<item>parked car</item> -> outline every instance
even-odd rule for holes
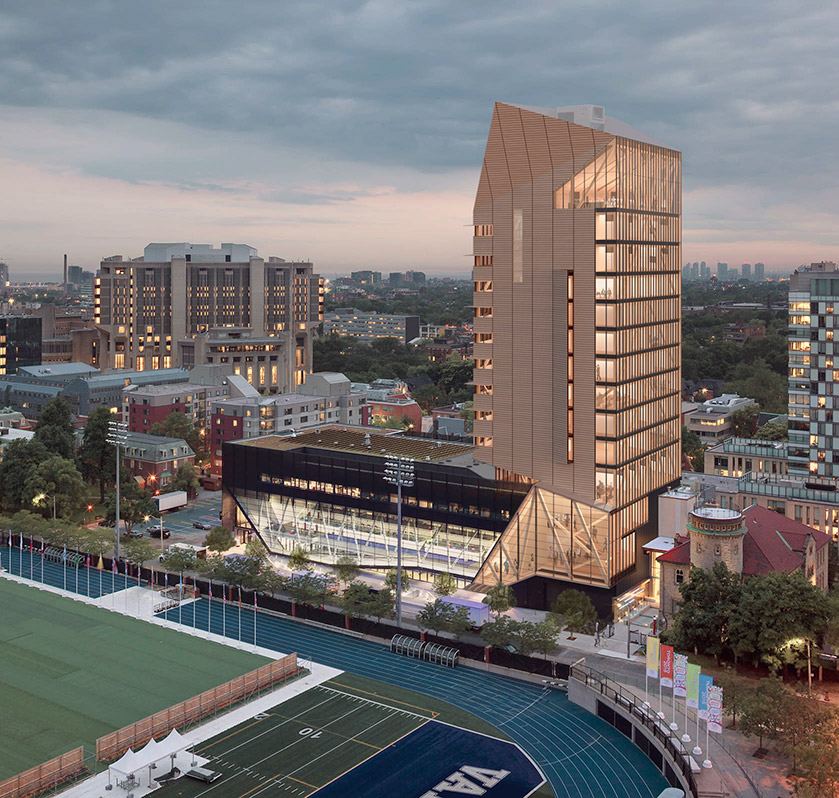
[[[205,522],[196,520],[192,522],[192,526],[197,529],[204,530],[211,530],[213,526]]]
[[[111,528],[115,527],[115,520],[110,520],[102,519],[96,524],[100,527],[111,527]]]
[[[124,539],[140,538],[143,537],[143,532],[137,529],[133,529],[130,531],[126,531],[123,536]]]
[[[149,537],[160,539],[160,538],[167,539],[171,536],[170,530],[166,528],[161,529],[159,526],[151,526],[147,530]]]

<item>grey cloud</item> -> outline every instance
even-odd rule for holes
[[[102,0],[32,0],[0,9],[0,104],[118,112],[221,132],[252,135],[283,150],[303,149],[327,160],[416,169],[429,173],[479,167],[493,100],[539,105],[599,103],[615,116],[684,152],[685,187],[744,182],[799,200],[838,183],[831,137],[839,121],[835,73],[838,60],[833,42],[839,11],[820,1],[737,3],[723,0],[678,4],[657,0],[642,3],[498,2],[310,0],[304,3],[213,0],[122,2]],[[346,197],[277,190],[277,201],[311,204],[347,201]]]

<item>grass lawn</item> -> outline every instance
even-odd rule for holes
[[[167,629],[0,578],[0,781],[81,744],[93,752],[96,738],[267,663],[265,658]]]

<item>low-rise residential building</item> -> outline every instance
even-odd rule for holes
[[[172,479],[181,465],[195,463],[195,453],[183,439],[128,432],[123,449],[123,461],[131,474],[145,490],[159,490]]]
[[[688,429],[696,433],[704,445],[713,445],[732,435],[732,418],[737,411],[755,404],[753,399],[741,397],[735,394],[722,394],[721,396],[713,398],[698,404],[695,410],[684,417]]]
[[[760,506],[753,505],[741,511],[703,504],[690,511],[685,529],[674,537],[673,548],[657,557],[660,568],[660,609],[665,616],[675,614],[681,599],[680,586],[689,581],[691,567],[708,569],[723,561],[729,569],[743,578],[772,572],[787,573],[801,572],[814,585],[826,592],[828,588],[828,535]]]
[[[385,392],[369,391],[367,395],[369,410],[370,423],[376,425],[386,425],[390,422],[397,422],[404,423],[409,430],[422,430],[422,410],[416,401],[406,396],[389,394]]]
[[[414,316],[365,312],[352,308],[339,308],[324,314],[323,327],[325,334],[335,333],[340,336],[351,336],[363,343],[369,343],[379,338],[394,337],[406,343],[420,336],[420,320],[418,316]]]
[[[765,337],[766,333],[766,326],[762,323],[732,323],[727,325],[723,333],[724,341],[740,344],[751,338]]]
[[[342,374],[330,372],[311,373],[299,392],[265,397],[258,394],[214,400],[211,404],[211,444],[213,453],[210,465],[214,474],[221,474],[223,463],[223,443],[267,435],[295,435],[297,431],[325,424],[366,425],[368,421],[368,406],[365,394],[352,389],[349,379]]]

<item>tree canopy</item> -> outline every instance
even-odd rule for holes
[[[111,483],[115,480],[116,452],[115,447],[107,442],[108,424],[114,418],[108,407],[99,406],[90,415],[85,426],[82,442],[78,453],[83,477],[89,481],[98,483],[100,492],[100,502],[104,502],[106,485]]]
[[[64,399],[58,397],[48,403],[44,408],[35,427],[35,434],[34,439],[40,442],[52,453],[68,459],[73,459],[75,455],[75,433],[69,406]]]

